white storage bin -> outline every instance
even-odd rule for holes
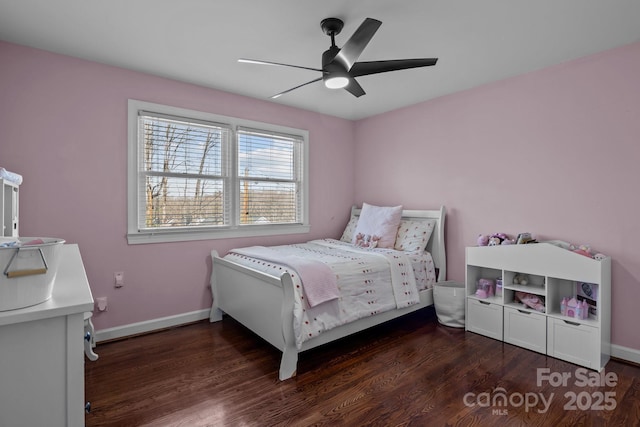
[[[522,309],[511,307],[504,307],[504,341],[508,343],[512,344],[544,354],[547,352],[547,317],[543,314],[534,312],[528,309]]]
[[[498,303],[470,298],[467,301],[468,307],[466,324],[466,330],[499,340],[503,341],[503,306]]]
[[[465,327],[465,285],[453,282],[442,282],[435,285],[433,291],[434,303],[438,321],[442,324],[446,326],[461,328]]]
[[[2,272],[0,279],[0,311],[17,309],[39,304],[51,298],[55,278],[59,263],[60,250],[65,241],[61,239],[51,238],[19,238],[20,242],[24,243],[38,240],[43,243],[24,245],[20,244],[16,247],[0,247],[0,268]]]
[[[605,348],[601,349],[600,345],[601,341],[599,337],[600,332],[599,328],[567,319],[548,318],[547,349],[548,354],[554,357],[596,370],[601,370],[604,365],[609,358],[610,350],[609,345]],[[603,354],[607,355],[602,362]]]

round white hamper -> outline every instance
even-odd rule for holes
[[[465,288],[463,284],[452,282],[436,283],[433,290],[434,303],[438,321],[445,326],[460,328],[465,327]]]
[[[30,237],[16,238],[1,237],[0,244],[14,241],[14,245],[0,247],[0,270],[4,274],[0,274],[0,311],[14,310],[38,304],[50,299],[51,297],[60,257],[60,251],[66,240],[54,238],[34,238]]]

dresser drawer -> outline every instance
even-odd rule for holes
[[[544,314],[533,312],[529,310],[520,309],[513,307],[504,307],[504,341],[509,343],[541,353],[546,354],[547,346],[547,319]]]
[[[596,370],[600,369],[600,362],[601,352],[600,346],[601,342],[599,329],[582,323],[574,322],[570,320],[559,319],[550,317],[548,321],[547,344],[548,355]]]
[[[478,300],[474,298],[467,298],[466,330],[499,340],[503,340],[503,306],[499,304],[491,302]]]

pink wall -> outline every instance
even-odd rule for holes
[[[0,42],[0,166],[24,175],[24,182],[20,189],[20,235],[63,237],[69,242],[79,244],[94,297],[106,296],[109,300],[108,311],[96,314],[93,321],[98,330],[208,308],[212,302],[208,283],[211,265],[210,250],[215,249],[222,253],[233,247],[255,244],[277,244],[328,236],[339,236],[347,221],[354,198],[354,126],[352,122],[218,91],[6,43]],[[312,226],[310,234],[292,236],[218,240],[164,244],[128,245],[126,239],[127,102],[130,98],[310,130],[310,221]],[[115,290],[113,275],[115,271],[125,271],[125,287]]]
[[[464,247],[473,244],[478,233],[530,231],[542,237],[587,244],[613,257],[613,343],[640,350],[640,336],[632,330],[640,321],[636,304],[640,299],[640,231],[635,222],[640,205],[635,187],[639,183],[640,131],[640,43],[356,122],[351,122],[192,85],[0,42],[0,165],[25,176],[21,191],[21,235],[55,236],[80,245],[94,297],[108,296],[109,310],[94,317],[97,330],[207,308],[212,300],[208,286],[211,248],[223,253],[232,247],[253,244],[276,244],[341,234],[352,203],[404,204],[408,208],[448,206],[447,233],[449,277],[461,281],[464,276]],[[275,238],[234,239],[147,245],[126,245],[126,111],[128,97],[310,130],[311,234]],[[113,272],[125,271],[125,288],[113,288]]]
[[[640,181],[640,42],[628,46],[363,120],[356,123],[356,203],[403,204],[408,208],[432,208],[444,203],[448,209],[446,233],[449,278],[462,281],[464,277],[464,247],[475,244],[477,234],[497,232],[532,232],[544,239],[558,239],[580,244],[589,244],[596,250],[612,257],[612,343],[640,351],[640,336],[636,329],[640,321],[640,244],[638,185]]]

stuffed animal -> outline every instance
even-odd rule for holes
[[[489,236],[480,234],[478,237],[477,242],[477,246],[487,246],[489,242]]]
[[[577,248],[572,248],[573,252],[590,258],[593,258],[590,247],[586,245],[582,245]]]
[[[524,286],[528,284],[529,280],[527,275],[519,273],[515,275],[513,280],[513,284],[518,285],[522,285]]]
[[[489,237],[489,241],[488,246],[505,245],[512,244],[513,242],[506,233],[495,233],[490,236]]]
[[[380,236],[374,235],[372,236],[371,236],[369,241],[368,242],[368,247],[371,248],[376,248],[378,243],[380,239]]]
[[[518,291],[515,294],[515,298],[528,307],[540,312],[545,312],[545,305],[543,297]]]
[[[477,246],[490,246],[503,245],[507,245],[515,243],[513,239],[511,239],[507,234],[503,233],[495,233],[491,235],[479,235],[477,241]]]
[[[496,246],[501,244],[501,240],[497,237],[490,237],[489,239],[488,246]]]
[[[355,246],[366,248],[376,248],[378,243],[380,239],[380,236],[374,235],[365,235],[362,233],[358,233],[356,236]]]

